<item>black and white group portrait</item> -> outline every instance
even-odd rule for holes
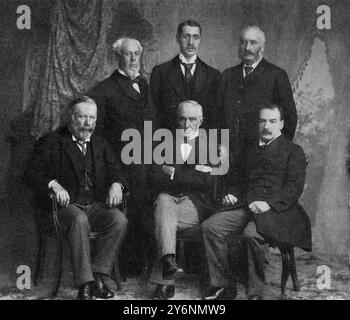
[[[349,53],[350,2],[345,1],[279,0],[179,0],[173,1],[151,0],[42,0],[10,1],[0,0],[1,51],[0,112],[0,300],[150,300],[201,300],[211,303],[216,300],[350,300],[350,172]],[[137,310],[126,309],[123,314],[137,314]]]

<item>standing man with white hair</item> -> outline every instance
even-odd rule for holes
[[[239,52],[239,56],[242,62],[238,65],[225,70],[223,74],[223,78],[219,90],[218,97],[224,120],[223,127],[230,129],[231,150],[237,155],[244,145],[257,141],[258,137],[258,131],[256,125],[259,116],[258,111],[260,106],[272,103],[280,105],[283,110],[285,117],[285,124],[283,130],[284,136],[289,140],[293,140],[297,124],[297,113],[290,83],[286,71],[270,63],[263,58],[265,43],[265,34],[258,26],[248,26],[241,31],[240,35]]]
[[[144,128],[144,121],[149,120],[153,120],[152,111],[152,104],[149,87],[147,81],[140,73],[140,63],[143,49],[139,41],[133,38],[124,37],[116,40],[113,44],[113,49],[118,60],[118,69],[113,72],[111,76],[98,84],[94,87],[89,95],[93,97],[97,103],[99,112],[99,116],[97,126],[97,130],[101,132],[113,148],[117,156],[120,157],[122,149],[127,142],[122,142],[121,139],[122,132],[126,129],[137,129],[142,136]],[[144,164],[132,164],[123,166],[124,171],[129,180],[129,195],[128,207],[129,229],[125,243],[126,256],[123,260],[126,264],[125,268],[133,273],[141,270],[135,270],[140,264],[140,258],[138,253],[140,237],[140,215],[143,211],[143,199],[145,187],[145,178],[146,172]]]

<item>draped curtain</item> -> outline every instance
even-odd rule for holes
[[[112,18],[112,1],[108,0],[55,0],[51,14],[49,36],[44,66],[41,70],[38,96],[33,108],[34,114],[31,134],[37,138],[57,128],[62,120],[63,109],[72,98],[78,94],[86,91],[102,78],[103,68],[107,56],[106,33]]]
[[[199,21],[204,30],[199,55],[205,61],[221,71],[240,62],[237,56],[239,32],[244,25],[255,24],[263,28],[267,37],[265,55],[268,60],[286,69],[291,80],[298,109],[299,124],[295,140],[306,150],[310,160],[305,190],[302,201],[312,221],[314,232],[314,247],[323,252],[334,254],[350,254],[349,189],[349,178],[346,171],[346,162],[348,155],[350,113],[348,103],[350,96],[350,66],[347,61],[350,54],[349,38],[350,30],[350,1],[316,0],[179,0],[175,1],[153,0],[56,0],[51,14],[48,46],[31,49],[24,88],[25,93],[31,90],[31,94],[24,94],[24,109],[29,108],[33,110],[32,134],[37,138],[58,127],[63,120],[64,108],[69,100],[77,94],[86,91],[105,76],[104,71],[107,56],[106,35],[114,14],[117,18],[112,31],[139,37],[143,31],[145,39],[152,32],[148,39],[155,46],[145,45],[144,60],[145,70],[149,73],[153,66],[170,59],[178,52],[178,45],[175,40],[176,27],[179,22],[188,18],[193,18]],[[322,3],[331,7],[332,30],[318,30],[316,26],[317,8]],[[143,20],[137,29],[135,21]],[[334,94],[328,94],[331,87]]]

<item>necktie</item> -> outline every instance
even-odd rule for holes
[[[185,80],[188,85],[191,80],[193,76],[192,77],[191,70],[192,68],[195,63],[185,63],[181,62],[182,66],[183,65],[185,69]]]
[[[254,69],[252,66],[244,66],[245,76],[248,76]]]
[[[77,144],[79,148],[84,155],[86,155],[87,149],[87,142],[83,141],[76,141]]]

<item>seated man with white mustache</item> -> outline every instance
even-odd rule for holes
[[[194,101],[189,100],[178,104],[178,129],[183,139],[177,139],[173,136],[174,141],[172,146],[173,154],[172,163],[166,163],[162,165],[154,165],[150,172],[150,185],[153,193],[151,197],[154,208],[154,235],[157,246],[157,256],[150,280],[157,285],[151,299],[165,300],[175,295],[174,277],[178,270],[175,259],[176,247],[176,237],[177,231],[187,229],[197,225],[215,211],[214,186],[214,170],[210,163],[199,162],[204,152],[209,152],[209,148],[202,150],[200,126],[203,120],[203,114],[201,105]]]
[[[68,126],[60,128],[44,137],[38,141],[32,158],[26,170],[26,179],[30,187],[34,188],[38,196],[38,202],[47,214],[42,216],[43,221],[49,221],[49,211],[48,194],[50,189],[55,195],[59,206],[58,215],[59,224],[68,237],[72,255],[75,282],[79,289],[77,300],[90,300],[94,297],[106,299],[114,297],[113,292],[108,289],[103,280],[104,276],[109,276],[113,265],[115,255],[126,231],[127,220],[123,213],[115,207],[122,202],[122,188],[126,188],[126,182],[122,175],[119,162],[105,140],[93,134],[95,128],[97,116],[97,107],[95,101],[85,96],[72,101],[70,108],[71,118]],[[89,237],[90,231],[100,233],[95,240],[95,247],[94,254],[90,257],[90,248]]]

